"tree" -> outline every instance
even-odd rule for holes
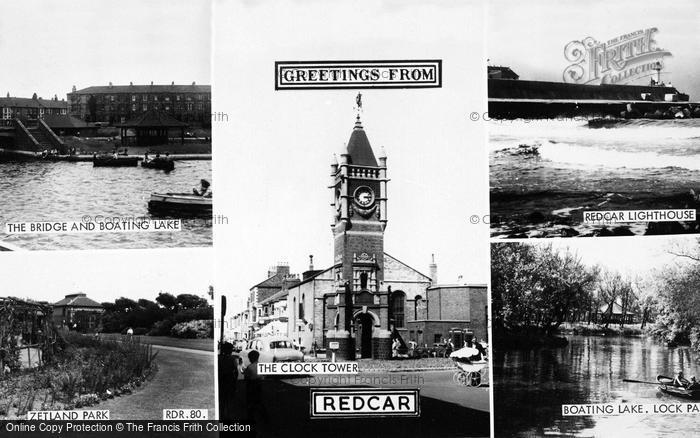
[[[115,310],[122,312],[128,312],[138,308],[137,302],[131,299],[123,297],[121,297],[115,300]]]
[[[178,309],[193,309],[203,307],[207,307],[208,303],[205,299],[193,294],[181,294],[176,297],[176,301]]]
[[[695,350],[700,351],[700,262],[691,261],[684,265],[668,266],[663,269],[657,277],[656,289],[658,314],[651,330],[652,334],[670,344],[690,344]]]
[[[162,306],[162,307],[171,311],[174,311],[177,305],[177,300],[175,296],[169,293],[163,293],[161,291],[155,301]]]
[[[620,327],[623,327],[627,313],[635,301],[631,280],[624,278],[619,272],[605,271],[601,276],[597,289],[599,301],[602,306],[606,306],[606,312],[604,316],[605,328],[608,328],[613,318],[614,309],[619,300],[621,311]]]
[[[535,330],[550,335],[568,318],[585,311],[589,308],[593,288],[597,280],[598,272],[596,268],[590,268],[583,265],[579,258],[566,251],[562,253],[553,250],[551,246],[528,245],[517,243],[493,244],[491,249],[492,269],[492,296],[493,322],[495,330],[516,331],[526,331]]]

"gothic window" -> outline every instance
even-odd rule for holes
[[[406,295],[401,291],[395,291],[391,296],[390,308],[392,315],[393,322],[395,327],[399,328],[403,328],[405,325],[405,317],[404,312]]]
[[[367,288],[368,278],[368,274],[366,273],[362,273],[360,276],[360,289],[362,290],[366,290]]]
[[[299,316],[300,320],[303,320],[304,318],[304,298],[305,298],[304,294],[302,294],[301,299],[299,303]]]
[[[295,327],[296,325],[296,305],[297,301],[295,296],[293,299],[292,314],[292,326]]]

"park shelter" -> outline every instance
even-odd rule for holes
[[[95,136],[97,132],[97,127],[77,118],[67,115],[46,115],[42,118],[49,128],[58,136],[79,136],[86,137]]]
[[[53,313],[54,323],[58,326],[82,332],[91,332],[95,330],[99,327],[104,307],[99,303],[89,298],[83,293],[67,294],[63,299],[53,304]]]
[[[120,127],[121,142],[123,146],[153,146],[169,143],[170,134],[173,133],[184,143],[185,130],[189,124],[180,121],[162,111],[153,109],[146,112],[133,119],[127,121],[118,126]]]

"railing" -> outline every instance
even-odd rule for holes
[[[359,178],[372,178],[374,179],[379,178],[379,169],[373,168],[364,167],[350,166],[349,171],[349,176]]]
[[[63,141],[56,135],[46,123],[43,119],[39,119],[38,124],[38,128],[46,137],[54,148],[60,152],[65,154],[65,145]]]
[[[22,150],[31,150],[35,152],[40,151],[41,147],[39,143],[23,124],[20,119],[16,118],[12,120],[15,127],[16,136],[15,139],[15,148]]]

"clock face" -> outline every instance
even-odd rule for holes
[[[359,206],[364,207],[368,207],[373,204],[374,200],[374,192],[368,187],[363,186],[356,189],[354,196],[355,201]]]

